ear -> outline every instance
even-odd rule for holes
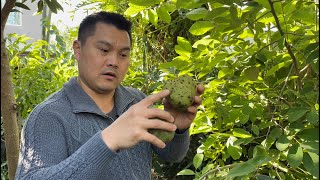
[[[81,54],[80,50],[81,52],[81,46],[80,41],[76,40],[73,42],[73,47],[74,55],[76,60],[79,61]]]

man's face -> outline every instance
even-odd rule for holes
[[[73,45],[76,60],[78,61],[78,68],[79,72],[80,84],[85,86],[96,93],[103,94],[112,92],[121,82],[124,78],[129,66],[130,60],[130,39],[128,34],[126,31],[117,29],[115,26],[109,24],[101,23],[96,23],[96,29],[94,35],[88,37],[84,44],[80,44],[80,41],[75,41]]]

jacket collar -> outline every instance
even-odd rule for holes
[[[105,115],[96,104],[93,100],[82,88],[78,83],[77,81],[77,77],[72,77],[70,81],[65,84],[64,83],[63,89],[67,96],[70,102],[72,109],[74,113],[94,113],[99,115],[106,116]],[[120,85],[116,88],[115,95],[115,104],[116,112],[118,116],[122,114],[127,109],[129,104],[133,102],[135,98],[126,88],[121,85]]]

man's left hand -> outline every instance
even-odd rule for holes
[[[197,94],[194,98],[194,103],[184,111],[179,111],[173,108],[172,107],[170,103],[165,99],[163,100],[164,108],[167,111],[175,118],[174,123],[177,127],[177,129],[182,130],[189,128],[196,116],[198,106],[201,105],[202,101],[200,95],[204,93],[204,86],[202,85],[197,85]]]

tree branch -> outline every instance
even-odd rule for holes
[[[287,41],[285,37],[284,41],[285,45],[292,60],[296,74],[298,77],[298,89],[301,89],[302,87],[298,65],[297,59],[296,58],[291,48],[291,46]],[[271,0],[268,0],[269,4],[271,8],[271,12],[275,20],[277,28],[282,36],[286,35],[285,34],[281,27],[279,20],[277,16],[274,8],[273,3]]]

